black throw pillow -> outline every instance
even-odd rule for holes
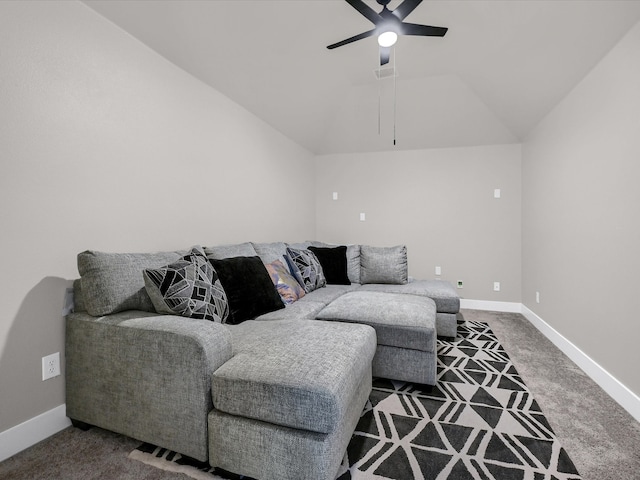
[[[311,246],[307,249],[312,251],[316,256],[321,265],[328,284],[349,285],[351,284],[347,274],[347,260],[346,256],[347,246],[329,247],[315,247]]]
[[[235,257],[224,259],[210,259],[213,266],[226,293],[229,306],[229,317],[226,323],[231,324],[238,324],[244,321],[285,307],[276,288],[273,283],[269,274],[260,257]]]

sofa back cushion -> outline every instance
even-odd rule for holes
[[[226,293],[229,306],[229,317],[226,323],[233,324],[238,324],[246,320],[255,318],[260,315],[284,308],[284,305],[276,288],[273,283],[267,270],[259,256],[245,257],[240,256],[224,259],[210,259],[215,270]]]
[[[289,267],[285,259],[287,246],[287,244],[283,242],[261,243],[257,243],[253,242],[252,244],[257,254],[262,260],[265,265],[269,264],[276,260],[277,260],[282,262],[290,273]]]
[[[78,268],[81,278],[81,284],[84,303],[87,312],[93,316],[100,316],[127,310],[139,310],[151,312],[155,312],[153,304],[145,289],[143,270],[147,268],[158,268],[173,262],[180,258],[181,254],[177,252],[141,253],[108,253],[88,250],[80,253],[77,258]]]
[[[361,268],[360,275],[362,284],[369,284],[373,283],[386,284],[406,284],[408,280],[408,274],[407,251],[406,246],[402,245],[391,247],[375,247],[363,245],[360,248],[360,260]]]
[[[249,257],[258,255],[250,242],[244,242],[246,243],[221,245],[210,247],[205,247],[204,251],[207,257],[211,259],[222,259],[241,256]]]

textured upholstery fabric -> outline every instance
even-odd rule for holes
[[[281,320],[272,322],[250,321],[230,328],[233,337],[234,357],[214,372],[212,383],[213,402],[217,410],[234,415],[288,427],[322,433],[329,433],[339,429],[344,414],[363,375],[368,373],[375,350],[375,333],[372,328],[365,325],[320,322],[316,321]]]
[[[275,260],[265,266],[282,300],[286,305],[290,304],[305,296],[305,291],[296,279],[291,275],[289,271],[280,260]]]
[[[127,310],[138,310],[156,312],[146,291],[142,271],[146,268],[158,268],[177,260],[181,255],[176,252],[142,253],[109,253],[94,251],[85,251],[77,255],[78,270],[81,276],[82,289],[86,311],[93,316],[100,316]]]
[[[361,285],[354,284],[350,285],[326,285],[325,287],[312,291],[303,298],[298,301],[300,302],[321,302],[327,304],[344,294],[349,292],[358,290]]]
[[[229,315],[229,309],[226,294],[213,267],[200,247],[194,247],[189,253],[171,264],[160,268],[143,270],[145,286],[155,308],[158,313],[174,314],[186,317],[210,320],[224,323]]]
[[[227,295],[229,306],[229,317],[226,323],[235,324],[254,318],[262,314],[284,308],[284,305],[262,261],[258,256],[252,257],[234,257],[220,260],[210,259],[220,279],[222,285]]]
[[[435,321],[435,305],[431,299],[424,297],[357,291],[343,295],[332,302],[316,315],[319,320],[326,320],[352,322],[369,325],[375,328],[377,336],[377,344],[431,352],[435,351],[436,340]]]
[[[420,384],[435,385],[437,372],[436,368],[437,362],[437,352],[429,352],[383,345],[378,345],[372,367],[374,377],[390,378],[396,380],[413,382]]]
[[[157,444],[203,461],[208,460],[206,415],[212,409],[211,390],[211,374],[232,356],[231,335],[226,326],[214,322],[153,314],[139,311],[129,311],[97,318],[84,313],[70,314],[66,320],[66,414],[73,419],[121,433],[139,440]]]
[[[227,470],[262,480],[334,480],[352,435],[371,391],[372,378],[370,370],[363,374],[339,423],[339,428],[328,434],[300,430],[227,414],[214,410],[209,415],[209,447],[211,464]]]
[[[204,250],[207,257],[211,259],[222,259],[241,256],[249,257],[256,256],[257,253],[250,242],[244,242],[246,243],[224,245],[209,247],[205,247]]]
[[[436,312],[436,325],[437,335],[440,337],[456,337],[457,333],[457,315],[452,313],[446,313]]]
[[[289,271],[289,268],[285,259],[287,245],[283,242],[273,242],[271,243],[252,243],[255,250],[265,264],[269,264],[275,260],[279,260],[283,262]]]
[[[406,294],[422,296],[432,298],[436,305],[437,312],[448,313],[454,314],[459,312],[460,306],[460,300],[455,288],[451,283],[440,280],[414,280],[402,285],[381,285],[369,284],[361,286],[363,291],[369,291]]]
[[[305,319],[315,319],[318,312],[319,312],[324,308],[326,304],[322,302],[308,301],[304,301],[309,294],[308,294],[300,300],[292,304],[287,305],[286,308],[267,313],[256,317],[256,320],[263,320],[267,321],[271,320],[294,319],[302,320]]]
[[[315,255],[310,250],[298,250],[287,247],[287,254],[286,259],[289,264],[290,269],[293,275],[303,287],[307,294],[326,285],[326,280],[321,265]]]
[[[314,290],[303,297],[294,303],[289,305],[284,309],[279,310],[262,315],[256,318],[258,320],[299,319],[315,319],[317,314],[329,303],[347,292],[357,290],[361,285],[327,285],[326,287]]]
[[[408,280],[408,274],[407,251],[404,245],[392,247],[375,247],[363,245],[360,248],[360,283],[365,284],[375,283],[384,284],[405,284]]]
[[[295,249],[300,250],[308,249],[309,246],[313,244],[313,243],[309,241],[304,241],[306,242],[288,243],[287,242],[286,247]]]
[[[323,269],[327,284],[350,285],[351,283],[347,274],[347,259],[346,254],[347,246],[329,247],[316,247],[310,246],[308,250],[315,254]]]

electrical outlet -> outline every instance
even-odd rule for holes
[[[535,293],[536,301],[536,303],[540,303],[540,294],[537,290]]]
[[[500,282],[494,282],[493,290],[497,292],[498,291],[500,291]]]
[[[366,214],[364,213],[360,213],[360,221],[365,221],[366,219]]]
[[[435,274],[436,276],[440,276],[441,274],[441,267],[439,266],[435,266]]]
[[[43,381],[60,375],[60,352],[55,353],[44,357],[42,357],[42,379]]]
[[[458,280],[457,283],[457,287],[458,289],[462,289],[463,287],[463,282],[462,280]]]

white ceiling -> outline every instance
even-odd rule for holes
[[[401,37],[395,47],[395,64],[397,69],[395,115],[397,146],[393,147],[394,121],[394,79],[377,80],[373,72],[378,68],[378,46],[374,37],[329,51],[325,46],[372,28],[372,24],[343,0],[233,0],[227,1],[157,0],[84,0],[87,5],[178,66],[207,83],[316,154],[467,146],[519,142],[562,99],[640,18],[640,1],[552,0],[426,0],[407,17],[408,22],[449,27],[445,38]],[[378,12],[381,7],[374,1],[366,1]],[[394,9],[402,0],[391,0],[390,9]]]

